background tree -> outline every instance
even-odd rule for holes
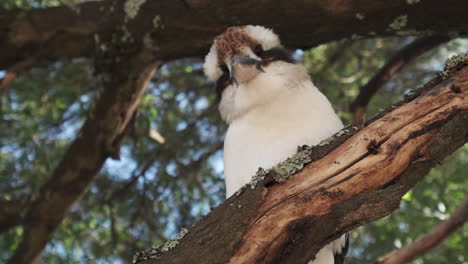
[[[42,255],[43,263],[127,263],[136,252],[174,236],[182,227],[189,226],[224,199],[224,186],[222,176],[222,143],[225,126],[218,117],[212,84],[207,83],[202,73],[202,59],[212,38],[233,22],[228,19],[215,24],[216,30],[208,30],[206,41],[197,39],[188,45],[184,43],[171,47],[169,42],[153,49],[162,56],[151,58],[165,62],[151,79],[148,88],[141,98],[136,116],[124,132],[119,161],[108,159],[78,203],[74,204],[50,239]],[[1,116],[0,149],[0,260],[7,261],[18,247],[29,221],[27,217],[31,204],[41,197],[41,188],[48,181],[72,142],[79,136],[80,129],[106,86],[116,84],[104,76],[109,72],[117,74],[132,73],[130,67],[118,72],[106,56],[115,54],[111,39],[125,37],[125,30],[102,27],[108,31],[90,35],[95,48],[89,48],[89,37],[74,49],[59,33],[38,46],[37,42],[17,49],[18,54],[11,53],[7,42],[0,41],[0,66],[2,79],[0,105]],[[412,30],[381,31],[377,24],[360,28],[351,24],[331,37],[317,34],[315,38],[304,33],[305,40],[286,30],[291,25],[275,26],[288,46],[295,48],[294,56],[306,65],[316,85],[327,95],[346,124],[351,123],[353,116],[348,107],[378,70],[401,50],[417,40],[416,31],[421,33],[425,27],[423,21]],[[400,210],[396,213],[352,232],[349,263],[371,263],[378,257],[415,239],[430,230],[437,223],[447,218],[468,191],[464,178],[468,160],[468,149],[465,145],[431,173],[414,189],[405,196]],[[403,68],[398,73],[392,72],[367,107],[367,116],[371,116],[400,99],[404,94],[433,77],[447,57],[467,51],[468,41],[454,36],[467,31],[467,23],[456,13],[446,21],[450,28],[437,31],[438,23],[431,30],[444,35],[422,50],[413,52],[414,61],[401,61]],[[151,26],[159,23],[168,29],[178,21],[159,20],[150,6],[143,5],[144,10],[124,24],[135,40],[123,43],[119,55],[125,61],[143,43],[165,40],[175,33],[152,32]],[[420,259],[415,263],[467,263],[468,228],[464,227],[443,245]],[[109,1],[79,5],[77,1],[31,1],[2,1],[3,7],[34,10],[66,5],[55,12],[75,12],[81,8],[82,15],[92,8],[96,13],[101,4],[108,13],[112,5]],[[122,11],[127,1],[115,1],[116,13],[103,17],[110,21],[97,23],[104,25],[124,16]],[[204,10],[204,1],[185,1],[187,9],[196,12],[215,12]],[[367,20],[367,5],[361,12],[349,11],[356,23]],[[408,1],[407,8],[430,6],[439,7],[433,1]],[[12,17],[19,9],[0,9],[0,21]],[[409,22],[402,18],[386,23],[395,26],[412,23],[412,10],[408,10]],[[241,24],[263,22],[241,17]],[[335,2],[326,5],[331,10],[339,10]],[[62,55],[54,42],[63,42]],[[145,33],[135,30],[142,22]],[[0,35],[8,33],[0,26]],[[44,26],[44,22],[37,21],[40,29]],[[268,26],[271,19],[262,18]],[[303,27],[314,27],[305,21]],[[175,13],[168,7],[168,15]]]

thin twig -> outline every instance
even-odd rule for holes
[[[27,58],[19,62],[8,68],[8,71],[4,78],[0,82],[0,93],[5,91],[8,87],[16,78],[19,74],[26,71],[34,66],[43,59],[47,57],[47,52],[50,52],[49,44],[56,40],[60,38],[60,33],[55,33],[40,46],[36,52]],[[35,25],[35,23],[31,21],[31,25]]]
[[[350,104],[350,110],[353,114],[354,122],[357,124],[363,124],[365,120],[365,113],[368,104],[377,91],[379,89],[396,73],[411,61],[427,51],[437,46],[450,40],[450,38],[446,36],[431,36],[419,38],[401,49],[388,60],[385,64],[374,76],[369,82],[360,88],[359,96]]]
[[[378,259],[377,264],[398,264],[407,263],[421,256],[440,244],[451,234],[463,225],[468,219],[468,195],[451,216],[428,233],[418,240],[407,246],[391,252],[388,254]]]
[[[34,55],[25,60],[21,61],[9,68],[4,78],[0,80],[0,93],[4,92],[8,87],[16,78],[19,74],[20,73],[30,68],[36,63],[38,59],[38,55]]]
[[[2,80],[1,78],[0,81],[0,93],[6,90],[9,85],[15,80],[17,75],[16,72],[9,71]]]

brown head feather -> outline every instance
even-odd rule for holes
[[[240,51],[241,47],[247,46],[253,48],[260,43],[253,39],[247,34],[243,31],[243,27],[229,27],[224,33],[220,35],[215,38],[216,49],[218,56],[218,64],[220,65],[224,63],[226,58],[230,58]]]

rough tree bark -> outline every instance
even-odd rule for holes
[[[438,162],[464,144],[468,138],[468,56],[465,61],[452,69],[447,79],[437,78],[417,90],[400,103],[370,121],[358,131],[352,127],[339,132],[332,141],[312,149],[301,150],[294,158],[268,172],[258,172],[251,189],[246,187],[238,196],[231,197],[196,224],[180,241],[170,241],[161,248],[147,250],[136,258],[143,263],[190,263],[195,255],[198,263],[305,263],[323,246],[349,230],[389,214],[398,208],[401,197],[419,181]],[[285,181],[285,175],[295,174]],[[302,164],[313,161],[301,169]]]

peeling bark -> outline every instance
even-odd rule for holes
[[[274,169],[253,189],[247,188],[237,197],[231,197],[196,224],[180,241],[172,241],[163,249],[153,249],[138,255],[138,263],[190,263],[196,255],[198,263],[306,263],[324,245],[336,239],[349,230],[387,215],[398,208],[401,197],[419,181],[436,164],[465,143],[468,137],[468,60],[449,71],[446,79],[439,77],[418,89],[404,100],[373,119],[358,131],[352,129],[338,135],[331,143],[316,147],[312,151],[312,162],[283,183],[276,183]]]
[[[205,55],[214,37],[231,25],[258,24],[273,28],[281,37],[286,47],[295,48],[305,48],[345,38],[372,38],[376,36],[395,36],[425,34],[441,35],[454,37],[468,33],[468,26],[466,19],[467,2],[463,0],[424,0],[410,5],[408,1],[342,0],[322,0],[310,1],[296,0],[280,2],[272,0],[262,1],[260,5],[257,1],[218,1],[196,0],[176,1],[170,0],[146,1],[138,8],[129,13],[124,11],[125,0],[109,0],[97,2],[91,1],[77,6],[78,12],[67,7],[58,7],[25,11],[0,9],[0,69],[8,69],[34,56],[36,64],[67,58],[91,56],[99,45],[94,37],[99,36],[110,39],[113,31],[122,30],[127,33],[129,44],[137,46],[143,42],[157,51],[156,58],[163,60]]]

